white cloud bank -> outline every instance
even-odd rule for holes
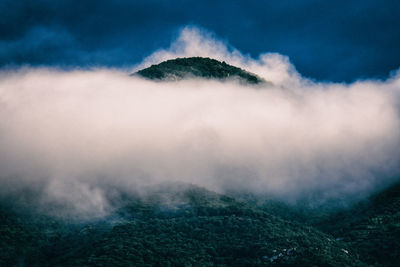
[[[273,87],[258,89],[231,82],[193,80],[174,83],[153,82],[130,77],[124,72],[109,70],[93,70],[61,71],[46,69],[22,69],[15,72],[0,73],[0,178],[2,195],[19,194],[26,188],[33,188],[42,203],[58,202],[70,205],[80,212],[104,212],[109,206],[105,195],[108,188],[121,187],[127,190],[136,190],[142,186],[161,182],[178,181],[187,182],[222,192],[228,190],[247,190],[293,200],[318,192],[321,198],[357,198],[393,181],[399,173],[400,123],[399,103],[400,74],[385,81],[362,81],[351,84],[318,83],[302,78],[284,56],[273,54],[264,54],[257,61],[243,55],[195,28],[185,28],[170,49],[158,51],[145,60],[142,66],[179,56],[206,56],[222,60],[253,72],[274,83]]]

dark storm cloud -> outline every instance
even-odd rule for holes
[[[400,62],[400,32],[397,21],[400,13],[400,2],[392,0],[378,1],[367,0],[347,1],[316,1],[310,0],[294,1],[183,1],[152,0],[148,1],[128,1],[124,0],[112,1],[51,1],[47,0],[29,1],[1,0],[0,5],[0,66],[28,64],[33,65],[52,65],[77,67],[98,66],[128,67],[134,65],[157,48],[167,46],[176,36],[183,26],[193,24],[203,27],[214,32],[240,50],[255,57],[264,52],[277,52],[288,56],[302,75],[318,79],[337,81],[376,77],[380,78],[387,77],[391,70],[398,69]]]

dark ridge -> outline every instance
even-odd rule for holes
[[[172,60],[168,60],[156,65],[153,65],[147,68],[141,70],[131,75],[139,75],[145,78],[153,80],[159,80],[176,81],[188,78],[194,78],[217,79],[219,80],[236,79],[242,82],[250,84],[259,84],[267,82],[256,75],[239,68],[217,60],[209,58],[197,57],[191,57],[189,58],[177,58]]]

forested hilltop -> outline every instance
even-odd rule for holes
[[[148,79],[155,80],[160,80],[175,81],[187,78],[200,78],[226,80],[231,79],[250,84],[256,84],[265,83],[265,80],[254,74],[234,66],[210,58],[196,57],[191,57],[189,58],[179,58],[168,60],[156,65],[153,65],[147,68],[140,70],[132,75],[139,75]]]

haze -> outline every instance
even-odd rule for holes
[[[232,81],[189,80],[178,82],[155,82],[129,76],[132,70],[92,69],[66,71],[46,68],[21,68],[15,71],[2,71],[0,78],[0,173],[2,196],[21,196],[26,189],[33,190],[38,203],[42,205],[55,202],[66,203],[78,212],[105,213],[110,206],[107,195],[109,188],[123,188],[128,191],[139,191],[148,186],[168,182],[190,183],[220,192],[240,191],[266,195],[291,202],[317,194],[315,201],[360,199],[395,181],[399,174],[400,122],[399,104],[400,75],[396,74],[386,80],[368,80],[347,84],[329,83],[313,81],[301,77],[286,57],[278,54],[263,54],[257,59],[252,59],[196,28],[186,28],[168,50],[158,50],[133,69],[136,70],[167,59],[188,56],[208,56],[248,70],[273,83],[273,86],[248,86]]]

